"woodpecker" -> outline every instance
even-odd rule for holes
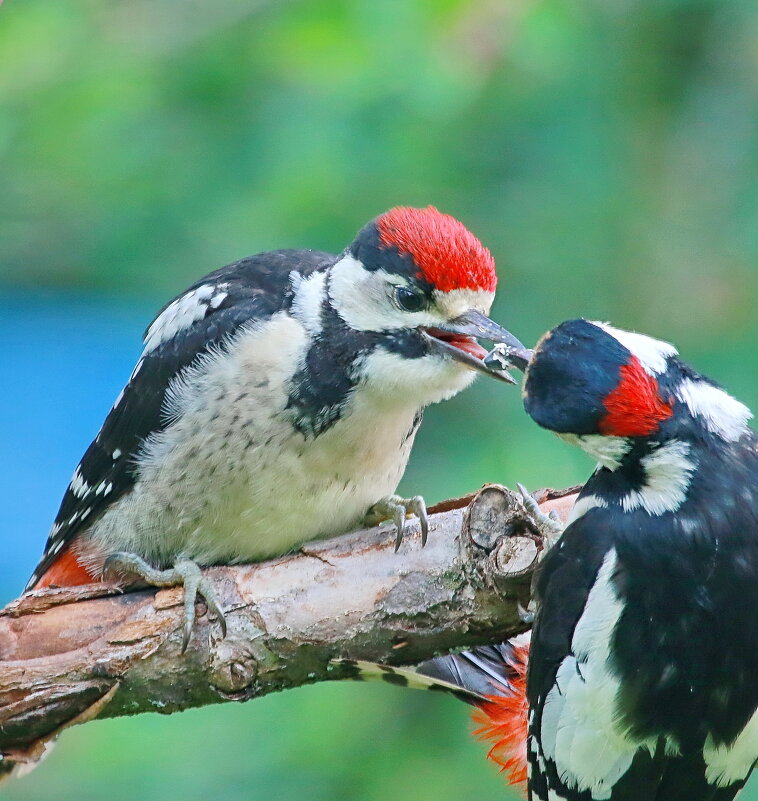
[[[560,324],[539,343],[527,369],[524,393],[526,411],[537,423],[584,449],[600,463],[577,499],[566,531],[545,559],[537,587],[539,610],[533,633],[528,677],[530,790],[532,798],[546,799],[552,794],[569,799],[732,799],[744,784],[758,757],[758,439],[749,426],[750,410],[683,362],[670,344],[582,319]]]
[[[528,759],[528,797],[540,801],[729,801],[744,786],[758,758],[758,438],[749,426],[750,411],[713,382],[682,362],[672,344],[581,319],[562,323],[543,337],[533,353],[522,351],[512,360],[510,348],[496,349],[484,360],[526,367],[523,404],[534,421],[590,454],[599,464],[577,498],[563,534],[541,563],[536,584],[537,611],[530,644],[514,657],[512,642],[497,647],[503,659],[494,671],[517,680],[494,681],[486,703],[476,702],[484,719],[480,734],[495,742],[494,757],[510,770],[512,781],[525,777],[523,759]],[[478,688],[493,668],[481,660],[493,650],[478,650],[438,659],[420,669],[467,689]],[[529,653],[526,685],[519,683]]]
[[[87,583],[115,570],[160,586],[185,585],[185,646],[192,628],[196,592],[200,592],[223,626],[223,616],[198,566],[255,561],[282,554],[309,539],[346,532],[369,515],[396,520],[398,546],[407,512],[417,512],[426,538],[426,516],[422,498],[402,499],[393,494],[402,475],[425,406],[449,398],[469,385],[478,371],[515,383],[506,372],[485,369],[477,336],[494,342],[510,335],[487,317],[495,293],[496,277],[493,256],[462,223],[436,209],[396,207],[368,223],[341,255],[308,250],[281,250],[254,255],[210,273],[166,304],[146,330],[142,354],[68,485],[42,557],[26,589]]]

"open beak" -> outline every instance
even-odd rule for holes
[[[434,352],[440,353],[460,362],[468,368],[516,385],[516,380],[506,371],[512,367],[521,367],[518,361],[522,360],[525,367],[532,353],[509,332],[479,312],[472,310],[442,326],[422,329],[421,333],[427,339],[430,349]],[[487,352],[476,340],[481,339],[500,344],[509,351],[510,359],[484,361],[495,351]]]

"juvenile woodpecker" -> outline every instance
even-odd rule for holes
[[[406,511],[417,512],[426,536],[426,518],[422,498],[402,499],[393,495],[404,470],[425,405],[447,399],[471,384],[477,370],[516,383],[505,373],[485,369],[477,336],[495,342],[509,334],[486,317],[494,297],[496,276],[492,255],[460,222],[434,209],[396,208],[368,223],[340,255],[307,250],[281,250],[255,255],[208,274],[165,306],[146,330],[142,355],[69,483],[39,564],[27,585],[27,589],[87,583],[112,570],[136,575],[155,585],[185,584],[185,644],[193,623],[195,594],[199,591],[224,625],[212,589],[197,565],[244,563],[278,555],[309,539],[342,533],[359,524],[371,509],[375,519],[395,518],[399,545]]]
[[[529,799],[545,801],[730,801],[745,784],[758,758],[758,438],[748,425],[750,410],[680,360],[673,345],[583,319],[563,323],[543,337],[527,366],[523,403],[535,422],[585,450],[600,463],[578,496],[565,531],[541,564],[536,585],[537,611],[530,644],[514,642],[437,659],[420,670],[487,697],[477,702],[481,735],[494,743],[491,756],[509,771],[513,782],[528,777]]]

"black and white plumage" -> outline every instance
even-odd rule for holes
[[[758,756],[758,438],[748,426],[750,410],[680,361],[672,345],[600,324],[575,319],[559,326],[540,340],[527,371],[524,391],[525,407],[536,422],[583,448],[600,463],[580,493],[563,536],[544,560],[537,584],[538,612],[533,631],[528,671],[529,733],[529,798],[544,801],[728,801],[743,787]]]
[[[748,425],[750,411],[711,381],[685,365],[670,344],[584,319],[565,322],[546,334],[533,352],[496,347],[484,361],[526,367],[525,408],[536,422],[586,451],[600,463],[580,492],[561,538],[547,553],[539,569],[536,590],[538,608],[530,643],[523,642],[520,654],[508,643],[435,659],[423,670],[469,690],[492,678],[492,656],[511,674],[507,686],[485,707],[480,735],[494,743],[489,755],[506,768],[513,783],[526,780],[531,801],[731,801],[745,784],[758,758],[758,437]],[[521,685],[512,672],[528,661],[527,682]]]
[[[313,251],[277,251],[250,257],[211,273],[187,289],[161,311],[145,333],[144,350],[126,386],[76,470],[66,492],[41,561],[27,587],[80,583],[101,574],[105,560],[115,553],[134,554],[155,568],[166,568],[182,557],[203,564],[245,562],[280,554],[308,539],[342,532],[358,524],[372,505],[393,492],[404,470],[424,406],[455,394],[471,382],[485,352],[472,337],[499,338],[505,332],[484,316],[492,303],[496,279],[491,255],[461,223],[432,209],[393,209],[365,226],[350,247],[337,256]]]
[[[315,251],[284,251],[255,255],[215,271],[196,282],[160,310],[143,335],[144,349],[126,385],[116,399],[99,432],[80,461],[67,488],[47,542],[44,555],[27,585],[31,589],[79,533],[86,530],[136,485],[140,474],[138,464],[147,444],[165,430],[171,420],[168,405],[173,389],[196,361],[221,351],[240,328],[252,321],[269,318],[292,301],[291,272],[303,277],[333,260],[332,255]]]

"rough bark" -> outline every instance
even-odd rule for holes
[[[386,525],[303,546],[298,552],[266,563],[208,569],[226,616],[229,634],[222,639],[219,626],[201,607],[188,651],[181,655],[182,590],[178,588],[123,593],[108,583],[34,592],[17,599],[0,612],[0,773],[38,761],[48,742],[67,726],[93,719],[155,711],[167,713],[211,703],[252,698],[302,684],[339,678],[341,669],[331,661],[340,657],[410,665],[448,650],[502,639],[524,628],[518,608],[528,602],[531,580],[542,544],[517,495],[497,485],[488,485],[476,494],[437,505],[431,509],[429,543],[422,550],[417,525],[412,523],[398,554],[393,551],[394,532]],[[534,495],[545,506],[565,515],[574,500],[573,491],[542,491]]]

